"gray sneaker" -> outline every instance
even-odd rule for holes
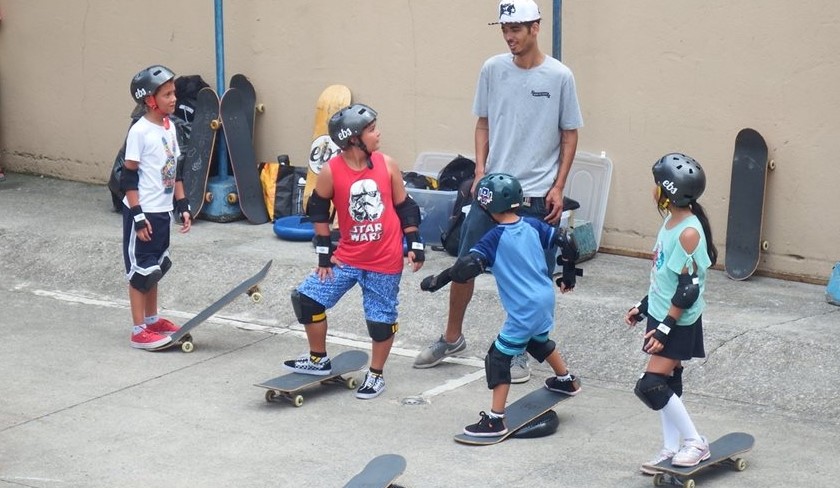
[[[454,344],[447,343],[442,335],[440,338],[418,354],[415,360],[413,367],[422,369],[436,366],[446,357],[462,351],[466,349],[466,343],[462,334]]]
[[[511,376],[511,383],[517,384],[528,382],[531,376],[531,371],[528,362],[528,358],[526,352],[513,357],[510,370]]]

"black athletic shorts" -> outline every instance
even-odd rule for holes
[[[677,360],[689,360],[693,358],[701,358],[705,357],[702,323],[702,315],[696,322],[690,325],[676,325],[672,327],[664,349],[656,354],[664,357]],[[654,329],[658,326],[660,322],[648,316],[646,332]],[[643,350],[647,339],[643,342]]]

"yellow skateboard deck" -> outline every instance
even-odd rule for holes
[[[331,140],[328,131],[328,122],[331,116],[339,110],[351,104],[351,92],[345,85],[330,85],[320,95],[316,104],[312,142],[310,149],[307,176],[303,196],[303,209],[307,207],[308,199],[314,190],[317,178],[322,166],[339,152],[339,148]]]

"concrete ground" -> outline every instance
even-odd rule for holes
[[[163,315],[183,323],[271,259],[274,265],[262,285],[265,300],[257,305],[241,297],[194,331],[195,352],[146,352],[129,348],[130,320],[122,268],[119,219],[105,187],[9,173],[0,194],[0,487],[184,487],[341,486],[380,453],[401,453],[409,463],[398,484],[413,487],[483,486],[648,487],[652,479],[639,474],[637,467],[659,449],[659,418],[637,400],[631,390],[645,364],[640,330],[629,329],[620,321],[624,311],[645,293],[648,261],[602,254],[582,264],[585,274],[574,293],[558,296],[556,341],[584,388],[579,396],[556,407],[561,422],[557,434],[539,439],[512,439],[488,448],[457,445],[451,438],[489,406],[490,395],[484,382],[483,357],[503,318],[492,276],[479,277],[464,332],[469,346],[461,356],[430,370],[412,369],[414,355],[442,332],[447,308],[447,292],[419,293],[420,279],[451,265],[451,257],[429,250],[426,266],[418,274],[405,273],[400,292],[401,329],[386,370],[387,392],[372,401],[357,400],[349,389],[322,387],[306,392],[303,408],[264,401],[264,390],[252,385],[281,373],[281,361],[308,349],[287,297],[316,261],[309,244],[277,240],[270,225],[198,221],[189,235],[172,234],[173,268],[159,286]],[[704,317],[707,359],[691,361],[685,371],[686,404],[701,432],[713,439],[732,430],[752,433],[757,440],[744,473],[716,468],[697,478],[699,486],[832,486],[840,471],[830,458],[840,433],[840,341],[836,341],[840,308],[825,303],[823,287],[759,277],[736,283],[715,270],[707,286],[708,309]],[[352,349],[370,350],[358,292],[354,290],[330,312],[330,354]],[[548,372],[547,366],[535,365],[531,382],[512,386],[511,401],[537,387]]]

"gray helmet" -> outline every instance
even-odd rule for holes
[[[339,148],[343,150],[348,148],[351,144],[350,139],[355,136],[360,136],[365,128],[377,119],[377,112],[368,106],[361,104],[354,104],[344,108],[333,114],[328,123],[329,133],[332,140]]]
[[[161,85],[175,78],[174,72],[167,68],[161,65],[153,65],[137,73],[131,81],[130,90],[133,100],[138,103],[143,103],[146,97],[153,95]]]
[[[659,159],[652,167],[654,179],[661,192],[674,206],[685,207],[697,200],[704,192],[706,184],[706,179],[704,171],[698,162],[685,154],[677,153],[670,153]]]
[[[523,201],[523,191],[521,185],[517,179],[509,174],[499,173],[492,173],[484,176],[479,182],[476,188],[476,199],[480,206],[486,211],[490,213],[501,213],[521,206]]]

